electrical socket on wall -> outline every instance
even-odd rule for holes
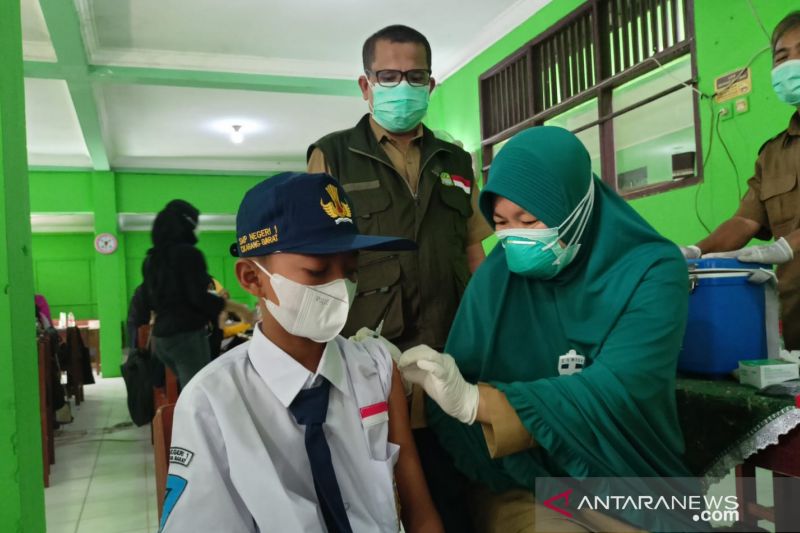
[[[734,110],[736,115],[739,115],[745,113],[749,110],[749,102],[746,96],[736,100],[734,103]]]
[[[733,109],[731,103],[725,103],[727,104],[722,104],[718,106],[717,112],[720,120],[730,120],[733,116]]]

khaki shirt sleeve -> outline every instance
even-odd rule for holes
[[[331,174],[331,170],[327,163],[323,152],[317,147],[315,147],[311,154],[308,161],[307,170],[310,173],[326,173]]]
[[[761,157],[759,157],[755,166],[755,174],[748,182],[748,189],[741,201],[735,216],[739,216],[756,222],[760,224],[762,228],[769,228],[769,222],[765,206],[761,199],[762,163]]]
[[[481,400],[487,402],[487,411],[490,415],[491,419],[489,423],[481,423],[485,439],[490,455],[493,459],[506,456],[533,448],[536,444],[534,439],[524,426],[516,412],[502,392],[487,384],[480,382]]]
[[[492,234],[493,230],[481,213],[478,204],[478,200],[479,192],[476,180],[473,178],[473,185],[470,197],[473,213],[467,223],[467,231],[468,229],[467,241],[468,245],[472,245],[481,242]]]

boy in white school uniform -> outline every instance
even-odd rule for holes
[[[262,320],[255,329],[252,340],[220,357],[197,374],[182,392],[174,413],[168,482],[160,530],[166,533],[185,532],[398,532],[399,525],[397,494],[405,531],[442,531],[441,523],[430,498],[410,431],[404,390],[387,345],[377,337],[355,342],[339,336],[356,292],[358,250],[413,250],[414,243],[403,239],[360,235],[352,218],[349,198],[336,180],[326,174],[283,173],[261,182],[246,193],[237,214],[236,273],[240,285],[260,300]]]

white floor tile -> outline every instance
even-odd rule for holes
[[[146,514],[137,513],[128,515],[113,515],[88,519],[81,519],[78,528],[77,533],[122,533],[145,529],[148,527]]]
[[[47,524],[55,524],[60,522],[73,523],[79,519],[83,508],[83,499],[79,502],[66,504],[53,505],[47,504],[46,507]]]
[[[91,478],[84,478],[78,479],[67,480],[59,484],[54,484],[45,490],[45,501],[47,507],[52,506],[69,505],[77,503],[82,503],[85,499]]]
[[[77,521],[69,521],[55,520],[51,522],[48,518],[47,527],[47,533],[75,533],[77,529],[78,525]]]
[[[140,499],[114,499],[95,501],[88,499],[85,504],[80,517],[82,521],[95,518],[111,516],[138,515],[147,517],[147,501]]]

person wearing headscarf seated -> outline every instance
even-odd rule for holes
[[[682,459],[684,444],[676,413],[675,384],[676,367],[687,315],[687,267],[678,248],[655,232],[629,205],[592,173],[588,151],[572,133],[557,127],[536,127],[517,134],[504,146],[492,163],[489,178],[480,198],[480,211],[493,227],[500,241],[467,286],[443,354],[421,345],[403,353],[399,365],[405,379],[423,386],[428,396],[428,422],[460,471],[483,487],[474,510],[477,531],[533,531],[534,512],[553,515],[546,531],[586,531],[581,526],[535,502],[533,492],[538,477],[690,477]],[[606,515],[585,516],[580,519],[603,531],[629,531],[631,527]],[[679,518],[678,530],[688,531],[692,527]],[[637,515],[621,517],[636,524]]]

